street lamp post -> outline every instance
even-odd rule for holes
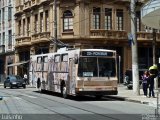
[[[54,52],[58,51],[57,50],[57,0],[54,0],[54,38],[55,42],[54,47]]]
[[[135,9],[136,5],[135,4],[135,0],[131,0],[130,6],[131,14],[131,29],[132,41],[131,46],[132,44],[132,70],[133,86],[133,90],[134,94],[139,95],[140,95],[139,82],[138,62],[137,47],[137,37],[136,32],[137,34],[136,25],[136,14]]]

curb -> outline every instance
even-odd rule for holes
[[[105,96],[108,98],[119,100],[124,101],[127,99],[125,97],[117,96]]]
[[[26,85],[26,88],[36,88],[36,86]]]
[[[149,104],[149,102],[142,101],[140,100],[136,100],[125,97],[119,96],[105,96],[109,98],[118,100],[131,102],[143,104]]]

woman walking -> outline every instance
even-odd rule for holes
[[[143,81],[142,82],[143,88],[144,96],[147,97],[148,91],[148,84],[149,72],[148,71],[144,71],[144,75],[143,73],[142,79]]]

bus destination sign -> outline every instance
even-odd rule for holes
[[[101,51],[82,51],[82,56],[113,56],[113,52],[109,52]]]

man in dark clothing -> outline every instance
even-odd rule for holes
[[[156,65],[154,65],[150,67],[149,70],[150,76],[148,80],[149,92],[149,96],[150,98],[152,94],[152,97],[155,97],[154,90],[154,79],[158,74],[158,69]]]
[[[149,97],[152,97],[150,96],[155,97],[154,90],[154,78],[156,78],[152,75],[151,75],[148,80],[149,92]]]

